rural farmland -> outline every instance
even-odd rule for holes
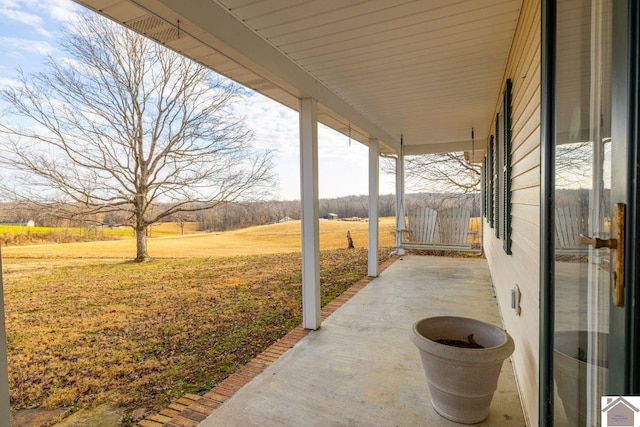
[[[165,236],[170,226],[166,225],[160,230],[154,227],[148,244],[150,257],[155,258],[171,258],[206,257],[284,253],[300,251],[300,220],[282,223],[251,227],[232,231],[190,235],[153,238],[155,232]],[[2,249],[3,257],[9,265],[12,258],[53,259],[131,259],[135,253],[135,240],[131,238],[102,242],[71,243],[53,246],[49,245],[11,246]],[[322,250],[343,248],[347,247],[346,234],[349,230],[357,248],[366,248],[368,241],[368,221],[320,221],[320,245]],[[389,217],[380,219],[380,246],[393,246],[394,238],[394,219]]]
[[[152,262],[130,263],[135,253],[134,238],[113,241],[2,247],[10,385],[12,412],[30,409],[62,409],[63,416],[81,409],[106,404],[126,410],[123,425],[133,425],[137,416],[155,413],[185,393],[201,393],[212,387],[298,324],[301,318],[300,222],[292,222],[254,227],[227,232],[168,237],[153,237],[148,240]],[[367,221],[320,221],[322,305],[329,302],[365,275],[367,270]],[[393,241],[393,219],[385,218],[380,221],[381,261],[386,259]],[[351,233],[356,249],[347,250],[346,231]]]

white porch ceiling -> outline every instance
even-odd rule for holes
[[[345,134],[366,144],[371,136],[381,140],[384,153],[398,152],[402,134],[407,154],[471,150],[471,127],[475,129],[475,148],[484,147],[503,82],[506,63],[523,0],[163,0],[76,0],[81,4],[148,36],[238,82],[294,109],[298,109],[298,98],[312,96],[319,101],[319,121]]]

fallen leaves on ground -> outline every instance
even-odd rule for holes
[[[5,297],[11,400],[12,410],[40,406],[49,408],[96,406],[104,402],[131,408],[143,407],[157,411],[184,393],[200,393],[211,388],[300,323],[301,317],[301,260],[299,252],[285,254],[211,258],[160,259],[140,264],[112,261],[60,264],[28,273],[15,267],[21,260],[10,260],[17,274],[5,273]],[[365,249],[339,250],[321,251],[322,304],[326,304],[364,276],[367,270],[367,253]]]

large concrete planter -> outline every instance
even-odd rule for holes
[[[503,361],[511,355],[514,350],[513,340],[507,332],[491,324],[477,320],[463,317],[442,316],[427,318],[417,321],[413,326],[412,341],[418,347],[431,396],[431,402],[437,413],[448,419],[459,423],[474,424],[483,421],[488,415],[492,398],[496,388]],[[461,348],[439,343],[435,340],[466,340],[473,333],[473,340],[485,348]]]
[[[588,378],[587,372],[591,370],[591,375],[596,376],[602,390],[606,390],[606,386],[608,375],[608,365],[606,361],[584,361],[589,342],[589,338],[598,345],[598,352],[606,355],[608,346],[608,334],[602,333],[589,332],[582,330],[556,332],[554,347],[554,375],[558,392],[570,427],[579,427],[587,424],[587,397],[586,386]]]

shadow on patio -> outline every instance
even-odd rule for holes
[[[482,259],[406,256],[398,260],[324,321],[320,330],[311,332],[219,407],[199,424],[203,427],[248,426],[449,426],[459,425],[438,416],[432,408],[417,350],[408,338],[411,326],[419,318],[436,315],[462,315],[501,325],[499,314],[486,261]],[[482,426],[524,426],[524,421],[511,364],[508,359],[504,364],[489,416]]]

